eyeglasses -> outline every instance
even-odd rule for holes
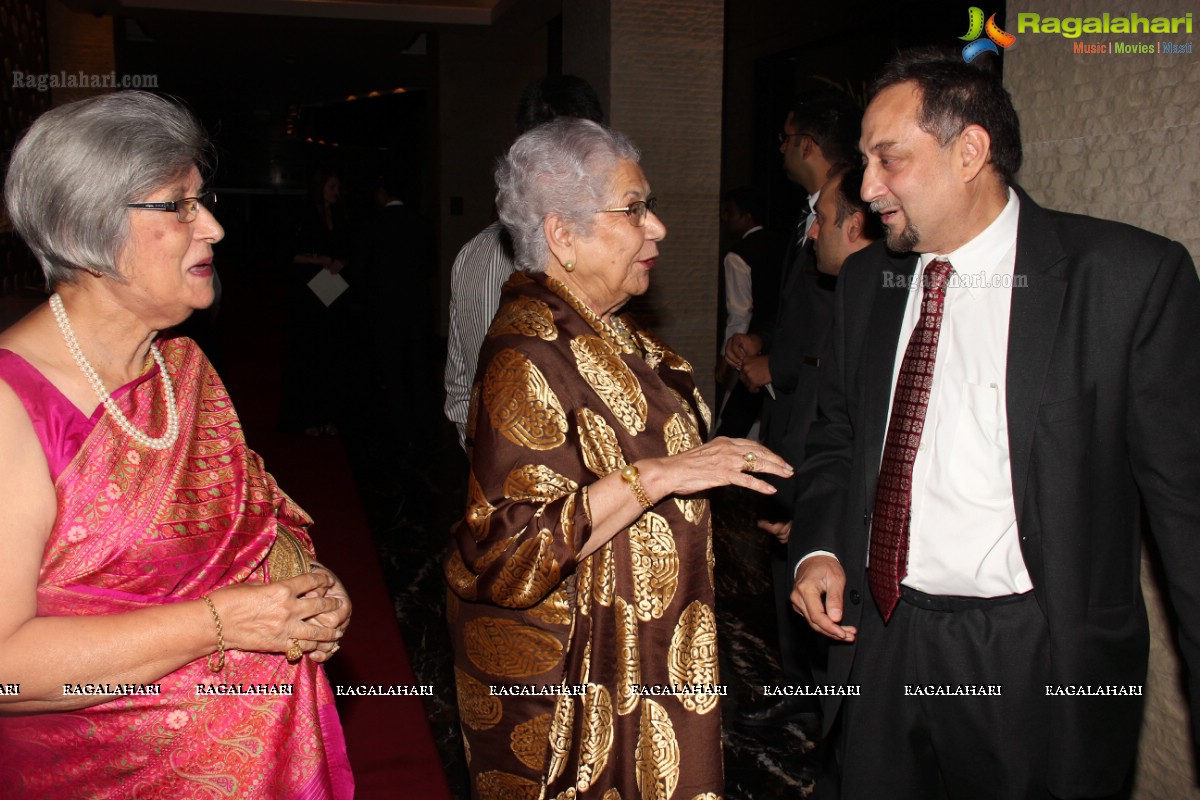
[[[197,218],[201,204],[211,212],[215,207],[217,200],[216,192],[210,191],[198,196],[182,198],[176,201],[126,203],[127,207],[147,210],[151,210],[175,213],[181,223],[191,223]]]
[[[636,227],[644,227],[648,213],[656,212],[657,197],[650,197],[645,200],[635,201],[622,208],[597,209],[595,213],[612,213],[621,212],[625,213],[630,223]]]

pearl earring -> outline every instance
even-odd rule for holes
[[[575,268],[575,262],[572,260],[563,263],[564,269],[568,272],[573,272]]]

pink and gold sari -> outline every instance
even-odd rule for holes
[[[280,490],[246,442],[224,385],[197,346],[185,338],[160,343],[176,389],[181,429],[178,445],[166,453],[136,446],[101,406],[91,420],[25,400],[56,477],[58,515],[44,554],[38,588],[38,614],[44,616],[114,614],[162,604],[194,600],[233,583],[270,580],[267,556],[279,525],[294,533],[311,550],[305,527],[312,521]],[[0,718],[0,784],[8,798],[278,798],[282,800],[339,800],[353,796],[353,783],[330,687],[320,666],[305,658],[292,665],[281,655],[230,651],[223,671],[215,675],[201,658],[160,679],[161,693],[125,695],[83,710]],[[141,430],[163,431],[165,414],[156,367],[117,397],[124,414]],[[291,686],[291,692],[234,696],[198,690],[216,684]],[[81,424],[92,426],[72,456],[68,443]],[[37,390],[43,398],[56,392],[48,383]]]

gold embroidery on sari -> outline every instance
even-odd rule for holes
[[[628,529],[633,572],[635,608],[637,617],[644,622],[661,617],[673,598],[678,587],[679,557],[668,521],[663,517],[653,512],[646,512],[637,522]]]
[[[557,337],[557,330],[553,322],[553,315],[549,307],[545,302],[526,296],[520,296],[500,307],[487,333],[488,338],[510,333],[537,338],[547,341],[554,341]]]
[[[464,725],[475,730],[487,730],[498,724],[503,716],[502,702],[498,697],[491,695],[489,687],[456,666],[454,670],[456,679],[459,714]]]
[[[693,398],[701,416],[704,421],[706,429],[711,431],[712,425],[712,415],[709,407],[700,392],[698,388],[693,388]]]
[[[467,600],[475,600],[477,596],[477,576],[468,569],[458,548],[453,548],[445,564],[444,574],[449,585],[456,594]]]
[[[468,477],[468,498],[465,519],[467,525],[477,543],[486,538],[489,532],[491,515],[495,512],[495,507],[490,504],[472,470]]]
[[[563,407],[542,372],[523,354],[511,349],[505,349],[497,353],[489,363],[483,381],[482,396],[493,427],[507,439],[517,445],[537,450],[549,450],[564,443],[567,424]]]
[[[545,766],[547,743],[552,717],[551,713],[545,713],[515,726],[510,736],[511,749],[518,760],[530,769],[541,772]]]
[[[561,776],[565,769],[571,746],[574,715],[574,700],[572,696],[564,693],[557,696],[549,736],[549,746],[550,761],[547,773],[546,783],[552,782]]]
[[[624,467],[625,461],[614,430],[600,415],[586,408],[577,410],[576,418],[583,460],[588,469],[600,478]]]
[[[633,607],[618,595],[615,599],[615,615],[617,647],[617,691],[616,708],[618,714],[624,716],[635,710],[639,698],[637,687],[641,682],[640,657],[638,634],[638,624]]]
[[[612,605],[615,589],[616,571],[615,567],[612,540],[604,544],[596,555],[600,561],[593,561],[595,568],[593,579],[593,595],[596,602],[603,606],[608,607]]]
[[[521,530],[504,539],[497,540],[480,556],[475,559],[472,565],[475,573],[481,573],[485,571],[507,551],[524,533],[526,529],[522,528]]]
[[[680,748],[669,716],[663,707],[650,698],[642,698],[641,703],[641,712],[636,755],[636,776],[643,800],[670,800],[679,780],[680,764]]]
[[[560,525],[563,535],[568,547],[574,552],[579,549],[575,541],[576,532],[575,515],[576,500],[577,494],[569,497],[562,503],[560,511]]]
[[[497,604],[507,607],[518,608],[528,607],[548,594],[560,581],[560,568],[554,556],[553,545],[554,534],[551,530],[543,528],[536,537],[528,539],[519,545],[501,568],[492,588],[492,597]]]
[[[530,616],[544,623],[554,625],[569,625],[571,621],[571,614],[569,597],[567,587],[563,585],[552,593],[543,601],[529,610]]]
[[[712,609],[699,600],[695,600],[685,609],[674,630],[668,652],[668,670],[672,685],[689,685],[701,687],[715,687],[718,680],[717,645],[717,632],[715,618]],[[709,693],[681,694],[678,698],[682,706],[687,710],[705,714],[717,707],[718,696],[713,689]]]
[[[614,739],[612,702],[608,690],[602,685],[588,683],[582,705],[582,724],[580,756],[576,784],[579,790],[586,791],[606,767]]]
[[[516,775],[496,770],[492,770],[480,774],[477,779],[477,788],[480,796],[492,800],[539,800],[541,793],[541,788],[538,783]]]
[[[464,640],[466,653],[473,664],[483,672],[513,678],[527,677],[545,672],[561,662],[563,645],[556,637],[545,631],[522,624],[510,619],[484,617],[467,622],[464,626]]]
[[[504,488],[505,497],[511,500],[520,501],[536,500],[550,502],[577,490],[579,484],[541,464],[527,464],[514,469],[505,479]]]
[[[647,415],[647,401],[640,385],[630,368],[621,358],[618,350],[599,337],[591,336],[576,336],[570,343],[579,373],[605,403],[618,421],[633,436],[645,430]]]

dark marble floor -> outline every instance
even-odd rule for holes
[[[429,718],[454,795],[466,799],[466,775],[453,692],[452,659],[444,619],[444,590],[439,561],[448,540],[448,530],[463,511],[467,463],[456,443],[452,427],[441,425],[437,445],[424,452],[420,463],[404,463],[377,437],[350,428],[344,431],[399,619],[419,682],[435,685],[435,697],[426,700]],[[751,500],[740,490],[728,490],[713,497],[718,606],[717,611],[722,680],[729,688],[723,706],[727,800],[809,797],[813,789],[817,765],[813,742],[797,724],[756,730],[735,725],[737,707],[754,700],[764,684],[782,683],[776,658],[774,609],[770,594],[767,537],[753,528]]]

